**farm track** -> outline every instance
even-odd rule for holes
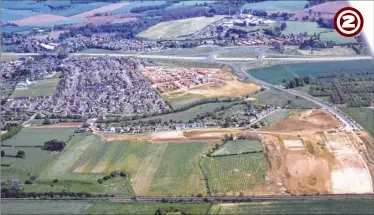
[[[135,193],[146,193],[151,184],[152,179],[158,168],[161,162],[163,153],[164,153],[168,144],[152,144],[149,148],[147,152],[147,155],[144,159],[139,168],[136,174],[132,183],[133,187]]]

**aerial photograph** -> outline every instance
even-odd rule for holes
[[[14,215],[31,214],[98,214],[190,215],[261,214],[374,214],[374,57],[364,26],[373,26],[373,20],[364,19],[361,12],[348,1],[324,0],[56,0],[1,0],[1,75],[0,84],[1,108],[1,191],[0,214]]]

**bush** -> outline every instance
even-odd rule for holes
[[[125,172],[123,171],[121,171],[120,176],[122,177],[126,177],[127,176]]]
[[[101,179],[98,179],[98,183],[101,184],[103,183],[103,179],[99,178]]]
[[[57,183],[58,181],[58,179],[54,179],[53,182],[53,183]]]
[[[30,185],[33,184],[33,181],[28,179],[29,180],[27,180],[23,183],[28,184]]]
[[[16,157],[19,158],[24,158],[25,154],[25,152],[21,150],[20,149],[17,153]]]
[[[104,176],[103,179],[106,180],[110,179],[110,176]]]

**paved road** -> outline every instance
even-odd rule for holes
[[[286,200],[294,200],[298,201],[309,200],[314,200],[319,199],[324,200],[337,199],[335,200],[348,199],[374,199],[374,195],[370,194],[346,194],[342,195],[334,194],[330,194],[328,195],[308,195],[304,196],[290,195],[281,195],[263,196],[259,196],[237,197],[239,196],[223,197],[210,196],[204,197],[185,197],[155,196],[139,196],[135,197],[131,196],[120,196],[106,197],[84,198],[86,199],[75,197],[77,198],[57,198],[54,200],[64,200],[87,201],[100,201],[123,202],[140,202],[144,203],[151,202],[169,202],[171,201],[176,202],[187,203],[196,202],[200,203],[205,202],[212,202],[216,203],[227,202],[258,202]],[[9,198],[0,200],[2,203],[8,201],[41,201],[44,199],[24,198]]]
[[[282,91],[289,94],[303,98],[312,102],[325,109],[331,113],[341,121],[345,130],[349,130],[358,129],[353,120],[351,119],[339,110],[334,106],[306,94],[299,91],[286,89],[283,88],[258,79],[252,76],[244,70],[242,66],[238,66],[233,64],[231,64],[231,66],[234,70],[236,73],[240,74],[241,77],[245,77],[250,81],[258,84],[264,86],[281,91]]]

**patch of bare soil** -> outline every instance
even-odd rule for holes
[[[270,125],[268,129],[269,131],[284,132],[302,132],[313,133],[326,130],[333,129],[337,129],[341,126],[341,122],[325,110],[323,109],[315,109],[308,111],[296,114],[297,115],[292,116],[288,119],[277,122]]]
[[[15,20],[10,23],[12,23],[17,25],[18,26],[25,26],[39,24],[52,23],[62,21],[66,21],[71,19],[67,17],[50,14],[40,14],[42,15],[38,15],[29,17],[19,20]]]

